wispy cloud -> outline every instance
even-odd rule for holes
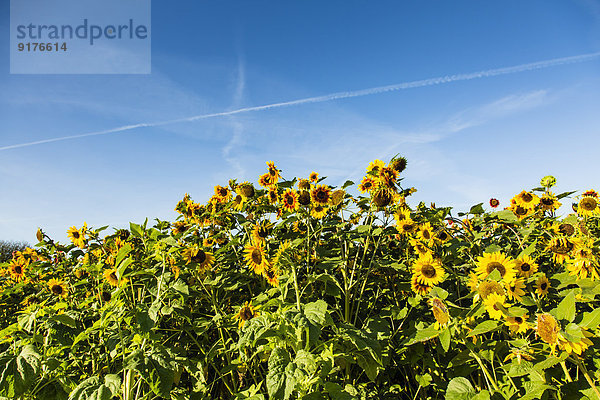
[[[230,116],[244,113],[269,110],[276,108],[295,106],[314,103],[328,102],[341,99],[373,95],[388,92],[450,83],[518,73],[568,64],[584,62],[594,60],[600,56],[600,52],[591,53],[568,57],[558,58],[508,67],[485,70],[471,73],[451,75],[370,88],[361,90],[338,92],[320,96],[311,97],[259,106],[239,108],[222,112],[201,114],[189,117],[153,122],[138,123],[105,130],[22,143],[0,147],[0,151],[8,150],[54,142],[107,134],[116,133],[147,127],[158,127],[185,122],[190,122],[212,118]]]
[[[234,115],[229,116],[232,129],[232,137],[222,149],[222,153],[225,160],[236,170],[237,176],[241,177],[245,176],[245,171],[240,162],[231,154],[234,147],[240,144],[244,130],[244,124]],[[236,109],[240,107],[243,101],[246,82],[245,71],[245,63],[243,57],[239,51],[238,54],[238,59],[236,81],[232,102],[232,108]]]

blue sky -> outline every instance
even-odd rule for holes
[[[38,225],[58,240],[66,241],[66,230],[73,225],[110,226],[118,227],[149,218],[175,219],[174,204],[187,192],[197,201],[206,201],[217,184],[224,184],[231,178],[254,181],[266,170],[265,161],[274,160],[286,177],[306,176],[314,169],[334,185],[349,179],[359,182],[369,161],[379,157],[385,161],[397,153],[409,158],[404,185],[418,188],[413,200],[453,206],[459,211],[495,196],[504,205],[520,190],[537,186],[540,178],[550,173],[559,179],[556,191],[600,189],[600,156],[600,56],[586,61],[506,74],[316,103],[301,104],[15,148],[0,150],[0,239],[34,241]],[[106,130],[126,125],[171,120],[342,92],[499,68],[600,52],[600,0],[479,2],[473,1],[368,2],[364,1],[152,1],[152,74],[144,75],[9,75],[9,2],[0,5],[0,122],[0,147]]]

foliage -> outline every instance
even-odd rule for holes
[[[327,186],[314,171],[308,179],[284,180],[272,161],[259,180],[260,188],[246,182],[215,187],[215,194],[205,205],[194,202],[187,194],[175,207],[180,215],[174,223],[158,220],[150,227],[147,221],[104,236],[106,228],[72,227],[67,231],[72,244],[60,244],[38,230],[38,245],[16,252],[10,262],[0,265],[0,397],[32,399],[318,399],[534,399],[597,399],[600,374],[598,256],[600,237],[598,194],[591,190],[580,194],[573,214],[557,219],[555,211],[573,192],[554,195],[550,190],[556,180],[544,178],[541,187],[517,194],[505,210],[494,211],[477,204],[467,213],[452,214],[451,208],[407,204],[414,189],[401,187],[406,160],[397,157],[387,164],[375,159],[358,187],[360,195],[349,194],[350,180],[339,188]]]
[[[0,263],[8,262],[13,256],[13,252],[18,251],[22,251],[26,249],[29,245],[28,243],[24,242],[8,241],[4,240],[0,240]]]

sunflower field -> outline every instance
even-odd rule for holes
[[[174,209],[180,214],[175,222],[156,220],[109,232],[106,227],[71,227],[68,232],[71,243],[61,244],[38,229],[36,246],[15,252],[9,262],[0,265],[0,398],[92,400],[207,399],[450,399],[600,399],[600,209],[597,191],[553,193],[554,177],[544,177],[539,186],[516,194],[504,209],[496,198],[455,215],[451,208],[409,203],[415,189],[402,187],[406,159],[397,156],[387,163],[373,160],[358,186],[351,181],[334,188],[315,172],[303,179],[286,179],[272,161],[256,184],[232,180],[225,186],[217,186],[207,203],[197,203],[186,194]],[[565,200],[574,205],[572,214],[559,218],[555,213]]]

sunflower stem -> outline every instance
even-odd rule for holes
[[[567,368],[566,369],[566,364],[563,360],[560,364],[565,374],[565,377],[569,383],[573,382],[573,381]]]
[[[485,378],[486,376],[486,381],[488,385],[491,383],[495,390],[499,392],[499,387],[490,373],[483,363],[479,356],[472,351],[471,350],[471,354],[475,359],[484,373]]]
[[[573,355],[575,356],[569,358],[574,361],[583,374],[588,383],[594,392],[598,400],[600,400],[600,393],[595,385],[593,380],[590,376],[588,371],[584,364],[581,361],[577,355]]]

